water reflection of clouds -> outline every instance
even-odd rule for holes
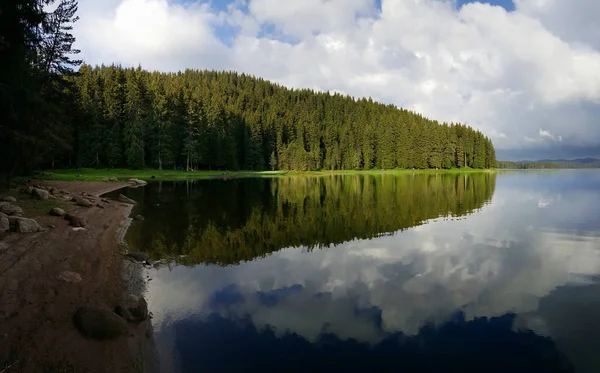
[[[597,211],[586,206],[599,206],[600,199],[595,189],[580,190],[573,194],[556,193],[545,209],[538,209],[541,198],[548,198],[548,190],[539,193],[536,198],[529,198],[535,191],[524,193],[517,188],[498,189],[493,204],[464,219],[444,219],[399,233],[370,240],[357,240],[307,254],[298,248],[285,249],[263,259],[226,268],[206,267],[163,269],[157,272],[149,288],[149,300],[155,316],[153,322],[159,333],[164,322],[189,317],[202,319],[215,312],[228,319],[250,318],[259,331],[268,326],[278,335],[291,332],[315,342],[325,330],[341,338],[376,343],[390,333],[399,332],[414,336],[426,324],[440,325],[448,320],[461,309],[467,318],[499,316],[508,313],[519,313],[518,325],[546,335],[553,329],[548,324],[552,318],[537,312],[541,300],[557,288],[565,285],[589,283],[589,277],[600,274],[600,240],[598,232],[569,230],[569,218],[598,223],[600,217]]]

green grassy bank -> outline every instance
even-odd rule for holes
[[[404,169],[359,171],[355,170],[335,171],[216,171],[192,171],[192,172],[168,170],[145,169],[141,170],[117,169],[94,169],[84,168],[78,169],[50,170],[37,173],[34,177],[38,179],[74,181],[74,180],[85,181],[99,181],[105,178],[115,177],[120,180],[126,180],[130,178],[137,178],[145,180],[164,180],[205,179],[222,178],[263,177],[298,176],[354,175],[397,174],[414,174],[456,173],[477,172],[494,172],[494,170],[486,170],[466,168],[461,169],[439,170],[414,170]]]

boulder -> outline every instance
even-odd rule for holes
[[[39,200],[47,200],[49,197],[49,192],[45,190],[38,188],[34,188],[32,194],[33,197]]]
[[[50,194],[48,198],[51,199],[55,199],[58,198],[54,195]]]
[[[146,181],[135,178],[131,178],[133,179],[129,179],[129,183],[134,185],[139,186],[147,185],[147,183]]]
[[[121,194],[120,193],[118,199],[120,202],[132,204],[136,204],[136,201],[133,200]]]
[[[19,233],[30,233],[41,232],[45,230],[38,224],[36,220],[27,218],[19,217],[10,217],[13,219],[9,219],[9,223],[12,230]]]
[[[147,254],[142,252],[134,252],[132,253],[127,253],[126,256],[138,262],[142,262],[142,263],[151,265],[153,263],[152,262]]]
[[[16,198],[15,198],[11,196],[3,196],[1,200],[5,202],[16,202]]]
[[[140,322],[146,320],[148,317],[148,306],[146,301],[143,297],[132,294],[129,294],[124,298],[116,308],[115,312],[126,320],[130,322]]]
[[[23,211],[19,206],[10,204],[11,203],[6,202],[0,205],[0,212],[1,212],[9,216],[15,216],[19,215],[23,213]]]
[[[103,177],[101,180],[101,181],[106,182],[110,181],[109,180],[109,178],[107,177]]]
[[[48,191],[49,191],[50,194],[55,196],[60,194],[60,191],[57,189],[53,187],[50,187]]]
[[[110,177],[109,176],[108,181],[112,182],[116,182],[119,180],[115,177]]]
[[[67,271],[63,271],[56,277],[59,279],[65,282],[72,283],[78,283],[82,281],[82,278],[80,274],[75,272]]]
[[[105,309],[93,307],[80,307],[73,316],[73,321],[78,330],[87,337],[98,340],[105,340],[114,339],[129,333],[127,322],[122,318],[113,312]]]
[[[90,207],[93,206],[92,202],[91,202],[87,199],[83,198],[79,198],[81,199],[78,199],[76,204],[80,206],[86,207]]]
[[[144,220],[144,216],[140,215],[136,215],[134,218],[135,220],[142,221]]]
[[[62,217],[65,215],[65,211],[63,209],[59,208],[52,208],[49,213],[50,213],[50,215]]]
[[[87,223],[84,218],[71,214],[68,213],[64,215],[65,220],[69,221],[71,226],[76,227],[85,227]]]
[[[8,217],[0,217],[0,232],[4,232],[10,230],[10,225]]]
[[[8,215],[2,212],[0,212],[0,218],[8,218]]]

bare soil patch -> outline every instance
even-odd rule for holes
[[[81,207],[60,198],[36,202],[26,195],[13,191],[7,194],[15,196],[26,217],[35,218],[46,231],[28,234],[0,233],[0,371],[10,365],[6,372],[141,372],[141,356],[129,353],[132,340],[146,337],[150,323],[129,324],[131,335],[107,341],[96,341],[84,337],[73,325],[73,316],[79,307],[85,306],[113,308],[118,304],[125,285],[121,273],[122,255],[117,246],[117,237],[131,211],[131,206],[115,201],[103,203],[104,207]],[[45,186],[62,189],[74,194],[86,193],[94,197],[122,187],[127,184],[98,182],[71,182],[49,181],[38,183]],[[48,215],[51,207],[60,207],[87,220],[86,230],[74,229],[65,218]],[[65,271],[81,274],[81,281],[67,281],[63,279]]]

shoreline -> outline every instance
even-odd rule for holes
[[[48,371],[125,372],[156,372],[157,360],[150,318],[139,324],[128,323],[130,335],[107,341],[97,341],[86,338],[73,326],[72,315],[80,306],[94,306],[113,310],[124,294],[135,293],[144,288],[134,284],[144,283],[141,264],[128,261],[119,250],[131,222],[132,205],[112,200],[101,207],[80,207],[61,200],[33,201],[30,196],[11,190],[2,194],[15,196],[24,209],[24,217],[35,218],[45,231],[37,233],[0,233],[0,370],[7,373]],[[67,191],[72,195],[86,194],[97,198],[130,185],[125,183],[35,180],[34,183]],[[86,219],[88,223],[85,230],[75,229],[64,219],[48,215],[48,204],[55,204]],[[72,271],[81,275],[81,282],[66,282],[57,276],[63,271]]]
[[[165,181],[212,179],[257,178],[268,178],[290,176],[299,176],[316,177],[342,175],[396,175],[419,174],[462,174],[499,172],[499,169],[474,169],[470,168],[440,169],[400,169],[378,170],[331,170],[309,171],[282,170],[272,171],[230,171],[226,170],[210,171],[182,171],[147,169],[139,170],[117,169],[86,169],[49,170],[39,173],[39,177],[43,180],[78,181],[100,181],[112,177],[122,180],[136,178],[144,180]]]

